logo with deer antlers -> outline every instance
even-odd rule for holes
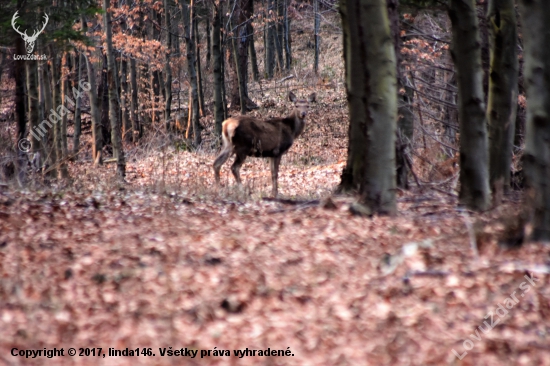
[[[34,48],[35,42],[37,38],[42,32],[45,28],[47,24],[49,19],[48,15],[44,12],[44,22],[42,28],[39,30],[35,30],[32,36],[27,36],[27,30],[21,32],[18,27],[16,28],[15,22],[18,17],[18,12],[17,10],[12,19],[11,23],[14,30],[21,35],[25,43],[25,47],[28,54],[32,53]]]

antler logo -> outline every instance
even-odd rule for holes
[[[12,19],[11,23],[14,30],[21,35],[25,43],[25,46],[28,54],[32,53],[37,38],[42,32],[45,28],[47,24],[49,19],[48,15],[44,13],[44,18],[45,20],[42,27],[39,31],[35,30],[32,36],[27,36],[27,29],[23,32],[19,31],[19,27],[16,28],[15,22],[18,17],[18,12],[17,10]]]

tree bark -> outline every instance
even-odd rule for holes
[[[527,101],[527,114],[525,146],[523,161],[527,191],[526,209],[532,214],[532,229],[531,240],[549,242],[550,238],[550,114],[550,49],[548,45],[550,41],[550,35],[548,26],[550,19],[550,8],[545,0],[523,0],[519,2],[524,44],[524,66]]]
[[[92,158],[95,166],[103,164],[102,158],[103,136],[101,126],[101,114],[97,92],[96,75],[94,65],[90,59],[91,55],[89,54],[84,54],[87,67],[88,81],[90,85],[90,89],[88,92],[90,102],[92,129]]]
[[[132,134],[131,138],[134,143],[138,140],[141,135],[140,131],[141,131],[139,118],[138,107],[138,87],[136,75],[136,62],[134,57],[130,57],[130,80],[132,92],[131,97],[131,116],[132,130]]]
[[[111,140],[113,148],[113,154],[117,162],[117,175],[120,180],[123,180],[125,175],[125,158],[122,144],[121,129],[119,118],[119,109],[117,97],[116,72],[116,66],[112,42],[111,16],[109,10],[109,0],[103,0],[104,22],[104,27],[106,35],[108,67],[108,73],[107,78],[108,82],[109,106],[109,117],[111,125]]]
[[[202,141],[201,134],[201,129],[199,115],[198,88],[197,83],[197,75],[195,67],[195,48],[193,32],[194,28],[194,0],[190,0],[190,5],[182,4],[182,13],[184,28],[184,35],[186,42],[186,44],[188,71],[190,78],[190,92],[189,115],[192,126],[194,141],[194,146],[198,147]],[[189,138],[189,129],[188,127],[186,138]]]
[[[254,29],[251,21],[250,20],[249,25],[248,34],[250,35],[249,48],[250,60],[252,69],[253,79],[255,81],[259,81],[259,71],[257,61],[257,56],[255,48],[254,39]],[[251,14],[254,14],[253,3],[253,1],[251,1]]]
[[[291,39],[290,24],[291,22],[288,16],[288,5],[287,0],[283,0],[284,2],[284,14],[283,18],[284,26],[284,37],[285,59],[285,69],[290,70],[292,63]]]
[[[200,117],[204,117],[206,112],[205,107],[204,95],[203,88],[203,82],[201,62],[201,58],[200,49],[201,49],[198,28],[198,21],[195,21],[194,24],[195,29],[194,32],[196,51],[196,59],[195,57],[196,62],[195,66],[197,71],[197,81],[198,93],[199,105]]]
[[[63,110],[63,101],[61,85],[65,82],[62,80],[61,63],[60,56],[52,46],[51,50],[53,59],[52,64],[52,74],[53,106],[52,110],[56,112],[55,118],[56,122],[53,127],[54,135],[54,140],[53,149],[55,152],[55,162],[57,165],[57,174],[58,178],[63,179],[69,177],[63,146],[63,133],[66,139],[66,129],[63,128],[63,117],[66,113],[61,113]]]
[[[479,211],[486,210],[490,203],[490,196],[488,166],[488,147],[483,85],[483,72],[481,64],[481,51],[475,0],[450,0],[449,14],[452,25],[452,40],[451,53],[457,72],[458,79],[460,138],[460,190],[459,199],[461,203],[470,209]]]
[[[17,130],[16,143],[19,148],[17,151],[18,156],[17,161],[18,181],[21,186],[25,185],[26,163],[25,154],[27,152],[22,150],[22,141],[26,138],[27,132],[25,106],[25,66],[23,61],[17,61],[15,64],[15,116],[17,123]],[[16,37],[15,48],[17,54],[23,54],[24,52],[23,41],[21,37]]]
[[[71,65],[69,65],[69,58],[66,51],[64,52],[62,57],[61,80],[60,79],[61,87],[61,102],[63,106],[67,106],[67,94],[69,83],[69,77],[68,73],[70,73]],[[68,112],[63,114],[62,118],[61,129],[61,135],[62,153],[63,157],[68,157],[68,152],[67,129]]]
[[[31,152],[37,154],[41,149],[41,139],[37,139],[36,137],[40,138],[39,133],[42,131],[36,131],[39,125],[39,104],[38,97],[37,74],[37,62],[25,62],[27,85],[28,107],[28,115],[30,120],[30,124],[29,128],[31,132]]]
[[[275,0],[267,0],[267,15],[268,19],[266,23],[265,38],[264,37],[265,59],[265,70],[266,78],[269,79],[273,78],[275,63],[275,24],[273,20],[274,14],[273,15],[274,3]]]
[[[74,126],[73,143],[73,151],[74,159],[77,161],[78,157],[77,155],[80,147],[81,125],[81,110],[82,98],[77,98],[75,108]],[[84,61],[83,53],[78,51],[78,55],[75,59],[78,57],[78,62],[77,80],[74,80],[73,84],[73,88],[80,90],[80,85],[79,83],[82,79],[82,69]]]
[[[234,87],[231,98],[233,107],[239,105],[241,108],[241,113],[244,114],[248,111],[248,106],[251,102],[248,96],[247,88],[248,74],[248,52],[250,39],[249,28],[250,17],[252,16],[251,8],[252,0],[236,0],[234,15],[231,22],[234,29],[233,42],[235,66],[235,72],[233,80]]]
[[[275,42],[277,58],[277,63],[279,72],[282,72],[284,68],[284,55],[283,51],[284,25],[282,21],[283,13],[284,0],[275,0],[276,4],[276,8],[277,18],[275,33]]]
[[[489,0],[488,18],[490,34],[490,57],[489,90],[487,113],[489,132],[489,150],[490,184],[493,192],[508,192],[510,184],[511,163],[517,106],[518,88],[518,73],[516,15],[514,0]]]
[[[345,190],[358,187],[361,195],[360,203],[366,207],[366,212],[386,214],[392,214],[396,211],[395,190],[395,139],[397,112],[396,65],[385,0],[343,0],[340,9],[344,33],[344,53],[346,73],[346,85],[350,119],[349,141],[347,166],[342,174],[341,188]]]
[[[172,37],[169,33],[166,36],[166,45],[165,68],[166,80],[164,84],[165,88],[164,95],[165,93],[165,101],[164,116],[166,128],[168,131],[171,111],[172,93],[172,74],[170,62],[171,55],[172,49]],[[169,0],[164,0],[165,22],[165,26],[167,30],[171,30],[170,17]]]
[[[315,74],[318,74],[319,55],[320,41],[319,31],[320,25],[319,2],[319,0],[313,0],[314,4],[314,70]]]
[[[221,48],[221,36],[222,8],[221,10],[222,5],[220,1],[214,2],[214,13],[212,33],[213,76],[214,92],[214,108],[215,132],[217,137],[221,137],[222,129],[222,123],[224,119],[224,105],[223,92],[224,76],[222,70],[223,54]]]
[[[105,146],[111,144],[111,136],[110,132],[111,130],[109,116],[109,108],[108,85],[107,74],[108,64],[107,57],[105,53],[102,57],[102,70],[100,76],[101,83],[98,88],[98,97],[101,107],[101,128],[102,138]]]
[[[387,0],[388,12],[396,59],[396,66],[398,89],[398,101],[399,99],[396,144],[396,170],[397,186],[404,189],[408,189],[408,182],[409,168],[412,164],[409,157],[414,130],[414,116],[412,110],[412,100],[414,92],[408,85],[404,74],[402,68],[400,25],[399,18],[399,0]]]

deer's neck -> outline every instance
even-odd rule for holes
[[[291,128],[293,136],[297,137],[303,132],[305,125],[305,119],[300,117],[300,114],[298,110],[294,110],[286,119]]]

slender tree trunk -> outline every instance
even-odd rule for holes
[[[109,106],[107,73],[108,65],[107,56],[103,55],[102,63],[101,82],[98,89],[98,97],[101,104],[101,131],[104,145],[109,145],[111,142],[111,137],[110,130],[111,130],[109,118]]]
[[[74,159],[78,161],[78,152],[80,148],[81,124],[81,109],[82,97],[76,99],[75,111],[73,143],[73,151]],[[73,88],[80,89],[80,84],[79,84],[82,79],[82,69],[84,61],[83,53],[78,51],[78,64],[77,79],[73,83]]]
[[[121,88],[120,106],[121,110],[121,125],[123,129],[123,139],[128,142],[132,141],[132,135],[133,133],[130,119],[129,92],[129,88],[127,79],[128,75],[128,63],[127,59],[122,59],[121,62],[120,82]]]
[[[233,42],[235,65],[235,76],[233,82],[234,87],[231,100],[233,106],[241,105],[241,113],[245,114],[251,101],[249,99],[247,90],[248,74],[248,52],[250,39],[249,28],[249,22],[252,15],[251,8],[252,0],[236,0],[234,16],[231,22],[235,30],[235,36],[232,37]]]
[[[194,29],[194,0],[190,0],[190,5],[182,4],[182,12],[184,28],[184,35],[186,43],[188,70],[190,78],[190,92],[189,117],[193,128],[194,146],[198,147],[202,141],[201,134],[201,129],[199,115],[198,88],[197,83],[197,73],[195,67],[195,48],[193,31]],[[188,127],[186,138],[189,138],[189,129]]]
[[[44,116],[42,120],[43,121],[47,119],[52,125],[54,121],[50,118],[51,112],[54,107],[53,102],[51,82],[51,75],[48,64],[43,64],[42,73],[41,92],[43,96],[44,104]],[[56,160],[55,149],[55,141],[54,137],[55,133],[55,127],[51,127],[46,133],[46,139],[49,150],[45,150],[45,163],[52,167],[48,174],[49,177],[53,178],[57,177],[57,169],[55,164]]]
[[[399,99],[396,146],[396,178],[397,186],[404,189],[408,189],[408,182],[409,168],[412,164],[409,158],[410,148],[414,130],[414,117],[412,111],[412,104],[413,90],[407,84],[401,65],[402,58],[400,53],[401,49],[401,41],[399,19],[399,0],[387,0],[388,13],[396,58],[397,67],[398,101]]]
[[[527,98],[527,115],[525,145],[523,160],[527,192],[526,208],[532,215],[532,229],[531,240],[550,242],[550,153],[550,50],[548,46],[550,39],[548,24],[550,20],[550,9],[546,0],[523,0],[519,2],[524,44],[524,67]]]
[[[90,102],[92,129],[92,158],[94,162],[94,165],[100,165],[103,163],[102,158],[103,138],[101,118],[101,114],[97,92],[96,75],[94,65],[90,59],[90,55],[85,55],[87,67],[88,81],[90,84],[90,89],[88,92]]]
[[[30,124],[29,128],[31,133],[30,137],[32,153],[39,153],[40,149],[40,139],[39,132],[36,131],[39,125],[39,102],[38,97],[37,74],[37,62],[25,62],[27,85],[28,107],[28,115],[30,120]]]
[[[50,123],[46,121],[46,86],[47,80],[45,76],[44,68],[44,64],[40,63],[37,63],[37,67],[38,95],[38,121],[43,121],[39,123],[42,124],[43,122],[46,126]],[[40,154],[37,164],[41,167],[45,165],[44,163],[49,159],[46,153],[48,146],[48,140],[51,130],[41,131],[40,132],[40,128],[34,130],[38,137],[40,144],[39,150]]]
[[[165,106],[164,115],[166,127],[168,131],[171,111],[172,93],[172,73],[171,69],[170,60],[172,49],[172,37],[168,34],[166,37],[166,46],[167,50],[166,52],[165,71],[166,77],[165,86]],[[165,20],[165,26],[167,30],[171,29],[170,21],[170,17],[169,0],[164,0]]]
[[[291,21],[288,15],[288,7],[287,0],[282,0],[284,3],[284,16],[283,20],[284,24],[284,37],[285,59],[285,69],[290,70],[292,63],[291,39],[290,25]]]
[[[284,62],[283,43],[284,33],[283,26],[284,26],[282,21],[283,13],[284,0],[275,0],[276,7],[277,20],[274,35],[275,33],[275,42],[278,68],[279,72],[282,72],[284,68]]]
[[[275,63],[275,24],[273,20],[274,15],[270,12],[274,10],[274,0],[267,0],[267,14],[268,20],[266,26],[267,28],[265,32],[264,44],[265,52],[265,70],[266,78],[269,79],[273,78]]]
[[[257,61],[257,56],[255,48],[254,39],[254,29],[251,21],[249,24],[248,34],[250,35],[249,48],[250,62],[251,62],[253,78],[254,82],[259,80],[259,71]],[[251,1],[251,14],[254,14],[253,3],[253,1]]]
[[[17,161],[18,181],[21,186],[25,186],[26,164],[25,155],[27,147],[23,139],[25,139],[27,135],[25,105],[25,67],[23,61],[17,61],[15,64],[15,115],[17,122],[17,147],[19,148],[17,152],[18,156]],[[15,49],[17,54],[23,54],[24,52],[23,41],[21,37],[15,37]]]
[[[70,73],[71,66],[69,64],[69,59],[67,53],[68,52],[64,52],[62,58],[62,66],[60,74],[61,76],[61,102],[63,106],[67,106],[67,94],[69,82],[67,71]],[[64,113],[62,117],[61,130],[62,155],[64,158],[68,156],[67,125],[68,113]]]
[[[67,166],[65,159],[65,151],[63,141],[63,136],[64,134],[66,139],[66,128],[64,128],[62,120],[65,113],[63,102],[62,89],[62,84],[64,84],[61,69],[61,60],[59,54],[54,50],[52,45],[52,56],[53,60],[52,65],[53,80],[52,78],[53,104],[52,112],[55,108],[56,116],[55,114],[56,123],[54,123],[54,146],[57,168],[58,178],[63,179],[69,177]]]
[[[320,23],[319,4],[319,0],[313,0],[314,4],[314,71],[316,75],[318,72],[319,57],[320,41],[319,30],[320,32]]]
[[[200,112],[200,116],[203,117],[205,116],[205,105],[203,87],[202,66],[201,68],[200,42],[198,28],[198,23],[196,20],[194,23],[195,31],[194,31],[196,51],[196,65],[195,65],[197,72],[197,81],[199,104]]]
[[[211,38],[212,40],[210,20],[209,14],[206,18],[206,36],[207,44],[206,63],[205,67],[207,71],[208,70],[210,69],[211,59],[212,47]]]
[[[106,35],[108,66],[108,75],[107,75],[109,90],[109,117],[111,124],[111,138],[113,149],[113,154],[117,161],[117,175],[121,181],[123,180],[125,175],[125,158],[122,144],[121,129],[119,118],[119,109],[117,97],[116,72],[116,66],[112,42],[111,16],[109,10],[109,0],[103,0],[104,22],[104,27]]]
[[[457,70],[459,98],[460,144],[460,203],[473,210],[486,210],[490,203],[490,196],[488,166],[488,146],[486,120],[483,89],[483,72],[481,64],[481,51],[475,0],[451,0],[449,14],[452,24],[452,42],[451,53]]]
[[[489,151],[490,184],[493,192],[508,192],[510,185],[511,163],[517,106],[518,86],[518,73],[516,15],[514,0],[489,0],[488,18],[490,33],[490,57],[489,90],[487,113],[489,132]]]
[[[130,57],[130,80],[132,92],[131,97],[131,114],[132,134],[131,138],[134,143],[141,137],[141,131],[139,118],[138,107],[138,87],[136,75],[136,62],[134,57]]]
[[[214,4],[214,16],[212,24],[213,25],[212,32],[212,44],[213,66],[214,100],[214,108],[215,132],[217,137],[221,137],[222,129],[222,123],[224,119],[224,107],[223,90],[224,76],[222,70],[223,55],[221,51],[221,24],[222,4],[218,2]]]
[[[388,14],[385,0],[343,0],[340,7],[344,34],[344,53],[346,69],[346,84],[350,117],[350,128],[347,166],[342,174],[341,189],[352,189],[358,186],[361,196],[362,213],[373,213],[392,214],[396,211],[395,190],[395,137],[397,114],[397,99],[395,53],[389,26]]]
[[[234,88],[232,99],[232,105],[234,106],[239,105],[241,114],[245,115],[247,111],[246,107],[245,94],[245,87],[244,76],[242,71],[240,67],[240,62],[238,48],[238,40],[234,37],[232,40],[232,51],[234,57],[235,71],[235,75],[233,84]]]

